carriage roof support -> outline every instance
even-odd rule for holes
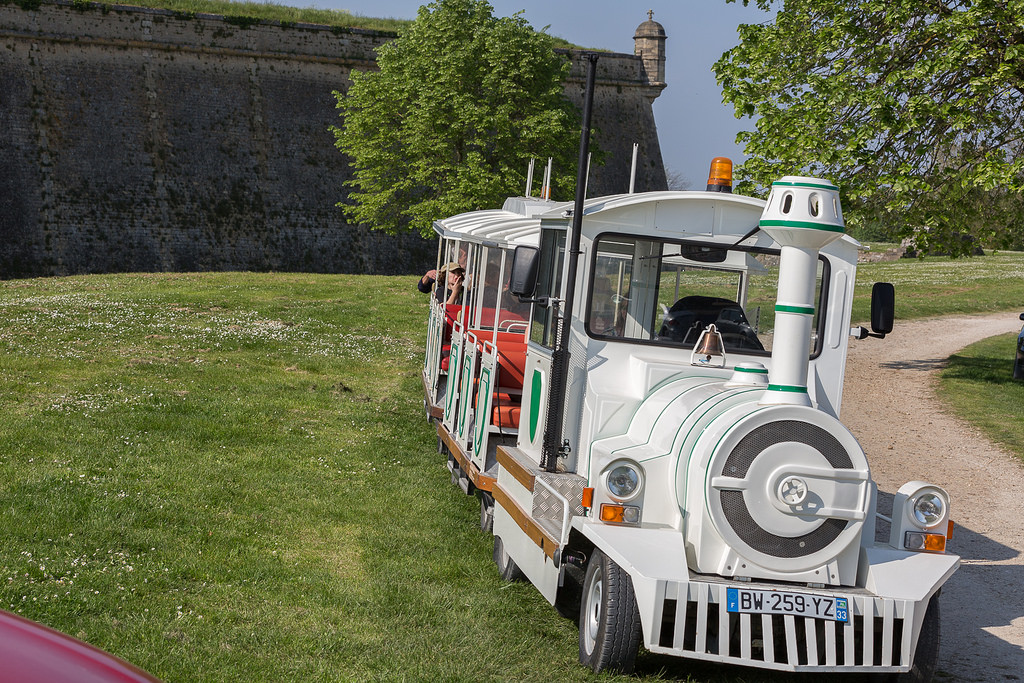
[[[547,417],[542,449],[541,466],[545,471],[555,472],[558,458],[564,448],[562,434],[568,364],[568,344],[574,302],[584,207],[586,195],[592,105],[598,53],[587,53],[588,68],[581,129],[575,199],[567,255],[567,266],[565,282],[565,296],[561,309],[555,348],[552,358],[551,381],[548,404]]]

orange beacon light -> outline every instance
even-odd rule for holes
[[[715,192],[732,193],[732,162],[729,158],[723,157],[716,157],[712,160],[706,190],[710,192]]]

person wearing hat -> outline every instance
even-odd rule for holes
[[[427,294],[433,289],[437,300],[441,301],[444,294],[444,288],[434,286],[440,274],[447,274],[449,295],[445,303],[450,304],[455,304],[462,292],[465,275],[465,270],[458,262],[450,262],[438,270],[428,271],[421,279],[418,284],[418,290]]]

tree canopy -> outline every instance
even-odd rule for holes
[[[506,196],[524,191],[528,159],[554,157],[554,185],[567,194],[574,189],[579,114],[563,94],[563,79],[570,65],[566,55],[555,53],[551,36],[535,30],[520,16],[494,18],[491,5],[483,0],[440,0],[421,7],[416,18],[398,37],[378,50],[378,71],[353,72],[348,93],[335,92],[344,124],[335,128],[336,146],[354,160],[349,203],[341,204],[353,220],[393,233],[413,228],[429,236],[433,220],[465,211],[499,206]]]
[[[960,236],[965,232],[995,247],[1019,241],[1021,192],[1024,187],[1024,121],[1024,0],[784,0],[755,0],[760,9],[776,11],[772,22],[739,27],[740,43],[724,54],[714,67],[725,101],[734,105],[737,116],[756,117],[756,130],[738,135],[751,157],[736,171],[740,186],[756,192],[784,174],[805,173],[829,178],[841,187],[847,223],[854,227],[882,223],[893,237],[912,237],[920,248],[963,253],[967,246]]]

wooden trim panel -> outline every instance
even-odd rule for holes
[[[492,491],[495,502],[507,511],[515,522],[544,553],[548,557],[554,560],[554,554],[559,545],[556,539],[550,535],[533,520],[531,516],[522,509],[515,500],[510,497],[499,485],[495,485]]]
[[[499,466],[510,474],[530,492],[534,492],[536,468],[533,463],[525,459],[520,449],[498,445],[496,449],[496,455]]]
[[[468,477],[475,487],[483,491],[491,492],[495,485],[495,478],[479,471],[478,467],[471,461],[467,453],[463,451],[457,442],[445,428],[443,424],[438,423],[437,428],[438,435],[458,462],[461,469]]]

